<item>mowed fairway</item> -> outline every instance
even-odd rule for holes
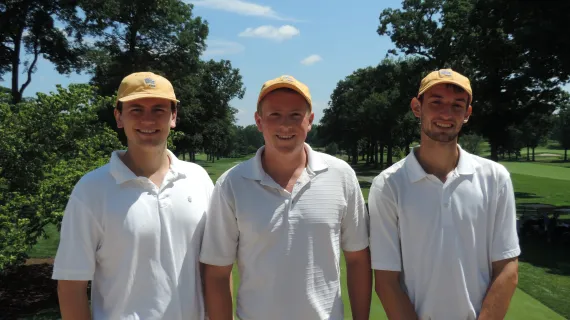
[[[570,318],[570,309],[567,314],[563,304],[569,305],[567,299],[570,295],[558,294],[560,287],[570,288],[568,275],[564,276],[551,274],[551,267],[538,267],[532,262],[521,262],[520,285],[513,299],[506,319],[523,319],[533,320]],[[554,181],[559,181],[569,187],[568,181],[557,179],[543,178],[521,174],[513,174],[515,189],[519,194],[534,194],[534,202],[548,203],[544,199],[551,203],[560,205],[570,198],[568,193],[556,191],[563,186]],[[207,170],[214,182],[226,170],[234,166],[248,157],[232,159],[222,159],[213,163],[205,161],[205,157],[197,156],[197,162]],[[50,226],[48,230],[49,239],[42,239],[30,253],[31,257],[53,257],[59,240],[57,230]],[[371,178],[377,174],[377,170],[367,170],[360,164],[356,168],[366,199]],[[345,306],[345,319],[351,319],[351,314],[346,283],[346,268],[343,257],[341,264],[341,278],[343,299]],[[387,319],[380,302],[374,293],[373,296],[370,319]],[[235,298],[239,284],[239,274],[234,266],[234,282]],[[555,309],[560,313],[564,312],[565,318],[559,315],[545,305],[546,304]],[[540,292],[550,292],[549,297],[542,296]],[[541,297],[544,303],[537,301],[536,296]],[[558,170],[570,170],[567,168],[559,167]],[[560,192],[553,197],[548,196],[553,193]],[[536,179],[546,179],[540,183]],[[549,262],[556,263],[557,259]],[[533,297],[526,293],[532,293]],[[59,319],[55,317],[49,319]]]

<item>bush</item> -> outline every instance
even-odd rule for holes
[[[81,176],[108,161],[111,152],[122,147],[116,133],[107,126],[97,120],[97,110],[113,100],[109,97],[96,96],[94,89],[86,85],[70,85],[68,89],[58,87],[58,91],[50,95],[38,94],[37,98],[28,100],[16,105],[9,105],[5,102],[0,104],[1,115],[0,122],[0,167],[2,192],[0,198],[0,270],[22,263],[26,257],[26,253],[44,233],[44,227],[49,223],[59,224],[71,190]]]

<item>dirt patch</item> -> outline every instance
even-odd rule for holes
[[[0,319],[17,319],[20,317],[34,314],[41,310],[49,308],[57,307],[58,303],[57,294],[57,282],[51,278],[53,267],[53,259],[29,259],[26,264],[15,269],[4,275],[0,275]]]

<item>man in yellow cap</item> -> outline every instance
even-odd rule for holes
[[[109,163],[83,176],[73,189],[63,217],[60,242],[54,265],[53,279],[57,279],[61,313],[64,320],[102,319],[187,319],[202,320],[205,316],[200,268],[198,259],[206,212],[213,187],[213,183],[206,171],[198,165],[179,160],[167,148],[167,138],[171,128],[175,128],[178,102],[171,83],[163,77],[149,72],[139,72],[125,77],[120,85],[114,114],[119,128],[124,129],[128,143],[127,151],[113,151]],[[92,281],[91,293],[92,301],[90,309],[86,292],[88,281]]]
[[[371,299],[372,281],[368,245],[368,216],[355,172],[346,162],[329,155],[312,150],[305,140],[313,122],[312,102],[308,87],[293,77],[285,75],[268,81],[262,86],[254,119],[266,142],[254,157],[225,172],[216,183],[207,217],[200,261],[205,264],[205,290],[207,311],[211,320],[232,319],[232,306],[228,278],[236,258],[241,280],[237,297],[237,318],[242,319],[258,320],[313,319],[344,319],[342,295],[349,293],[353,319],[368,319]],[[348,291],[341,293],[340,270],[341,250],[346,258]]]
[[[508,171],[502,165],[469,153],[458,145],[458,134],[471,115],[473,95],[469,79],[451,69],[442,69],[431,73],[422,80],[418,94],[411,102],[411,109],[421,124],[421,142],[408,156],[384,171],[373,180],[369,195],[371,233],[370,244],[373,268],[375,272],[375,289],[389,318],[417,319],[503,319],[516,288],[518,270],[517,257],[521,253],[516,228],[516,208],[512,182]]]

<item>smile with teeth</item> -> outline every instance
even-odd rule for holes
[[[149,134],[151,134],[157,132],[157,130],[148,130],[138,129],[140,130],[136,130],[142,133]]]
[[[436,124],[436,126],[444,128],[451,128],[452,126],[452,124],[438,122],[434,123]]]
[[[284,140],[288,140],[293,138],[295,136],[291,135],[277,135],[278,138]]]

